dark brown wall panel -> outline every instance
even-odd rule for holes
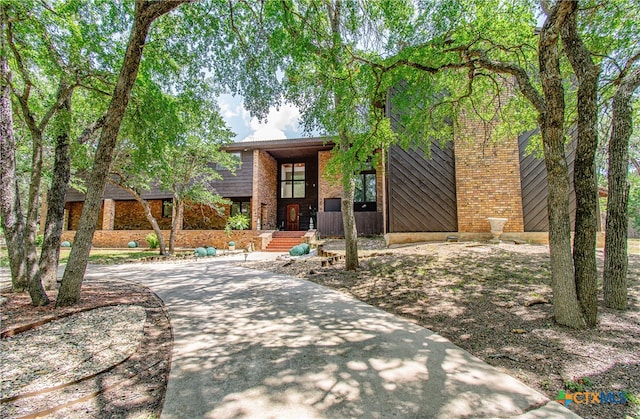
[[[406,150],[396,146],[391,147],[388,154],[388,186],[389,232],[438,232],[457,231],[457,211],[455,177],[455,164],[453,150],[450,144],[441,149],[437,141],[431,141],[431,154],[428,159],[422,149],[418,148]]]
[[[524,223],[524,232],[541,232],[549,230],[547,204],[548,192],[546,167],[543,158],[539,158],[532,155],[525,155],[527,146],[533,133],[527,133],[520,136],[519,141],[520,165]],[[573,164],[575,157],[575,141],[566,146],[567,161],[569,166],[569,174],[571,183],[570,210],[572,231],[574,226],[576,201],[573,189]]]

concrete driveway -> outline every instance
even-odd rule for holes
[[[163,299],[170,315],[175,339],[170,376],[162,418],[273,418],[366,417],[370,418],[535,417],[577,417],[562,406],[464,351],[437,334],[330,289],[295,278],[233,266],[225,257],[194,262],[124,265],[109,267],[89,267],[87,278],[117,277],[147,285]]]

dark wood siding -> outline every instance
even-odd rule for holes
[[[241,154],[242,166],[235,171],[235,177],[229,170],[218,170],[223,179],[213,182],[212,185],[216,192],[222,196],[227,198],[252,196],[253,192],[253,151],[242,151]]]
[[[520,166],[524,224],[524,232],[539,232],[548,231],[549,227],[547,205],[548,191],[546,167],[543,158],[532,155],[526,155],[526,149],[533,132],[521,135],[519,139]],[[572,231],[574,226],[576,201],[573,189],[573,164],[575,157],[575,141],[567,146],[566,150],[567,160],[569,167],[572,191],[570,198],[570,210]]]
[[[428,159],[421,148],[406,150],[396,146],[390,147],[388,155],[388,190],[389,232],[440,232],[457,231],[457,212],[455,174],[455,165],[453,148],[450,143],[442,149],[436,140],[431,142],[431,154]]]
[[[286,208],[287,204],[300,204],[300,217],[299,226],[300,230],[308,230],[310,226],[310,216],[318,210],[318,163],[317,152],[309,157],[304,157],[278,160],[277,171],[278,169],[278,184],[277,188],[278,192],[278,207],[277,218],[278,226],[281,226],[286,217]],[[305,198],[281,198],[280,184],[281,166],[284,163],[305,163],[305,181],[306,185],[305,192]]]
[[[358,236],[372,236],[382,234],[383,220],[382,212],[355,212],[355,219]],[[317,229],[321,236],[326,237],[344,237],[344,232],[342,216],[342,212],[320,212],[317,214],[318,224]]]
[[[241,152],[242,163],[241,167],[236,170],[235,177],[229,170],[218,170],[223,179],[211,183],[212,187],[217,193],[226,198],[243,197],[252,196],[253,160],[253,153],[249,151],[247,152]],[[104,199],[123,200],[134,200],[132,196],[122,189],[107,182],[103,197]],[[143,194],[143,198],[148,200],[157,199],[169,199],[172,197],[171,193],[161,190],[157,185],[153,185],[149,191]],[[66,195],[66,202],[84,202],[84,194],[70,187]]]

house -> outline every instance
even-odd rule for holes
[[[355,207],[356,223],[360,235],[385,235],[388,243],[439,240],[455,235],[460,239],[490,239],[488,217],[503,217],[508,219],[504,229],[504,238],[543,242],[548,240],[546,168],[542,159],[525,154],[531,134],[496,143],[487,142],[483,124],[470,122],[464,128],[476,141],[456,141],[441,147],[437,141],[431,142],[429,158],[420,147],[407,150],[394,146],[382,151],[379,165],[361,173],[358,178]],[[267,247],[275,235],[287,235],[275,231],[296,232],[287,234],[299,238],[312,228],[322,236],[339,236],[343,234],[340,207],[341,185],[325,177],[325,168],[331,156],[332,143],[324,137],[279,140],[240,142],[225,147],[227,151],[236,155],[239,163],[235,176],[226,170],[220,170],[224,180],[214,182],[215,191],[233,202],[225,214],[241,212],[250,216],[251,230],[234,232],[234,239],[241,247],[252,243],[258,249]],[[108,184],[104,195],[103,214],[94,237],[95,246],[124,246],[130,239],[143,241],[150,228],[139,204],[125,192]],[[178,241],[178,246],[191,247],[207,244],[223,247],[225,240],[221,230],[226,220],[207,207],[187,208]],[[64,239],[72,240],[82,208],[83,195],[72,189],[66,198]],[[156,189],[145,194],[161,227],[168,230],[171,222],[170,195]],[[574,151],[568,150],[568,160],[572,166]],[[575,208],[575,197],[570,201]]]

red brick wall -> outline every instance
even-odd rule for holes
[[[200,246],[211,246],[222,249],[227,247],[226,243],[232,239],[236,244],[236,249],[246,248],[251,243],[253,242],[255,250],[261,250],[262,242],[258,232],[252,230],[234,231],[232,236],[229,239],[222,230],[182,230],[177,233],[176,246],[179,248],[193,249]],[[93,246],[99,248],[126,248],[128,243],[133,240],[137,241],[141,247],[149,247],[145,239],[148,234],[153,233],[153,230],[113,230],[109,231],[105,230],[97,230],[94,235]],[[75,231],[64,231],[62,237],[62,241],[70,241],[72,244],[75,235]],[[163,230],[163,236],[168,247],[170,231]]]
[[[496,142],[490,142],[486,126],[483,122],[472,118],[467,118],[461,125],[462,132],[456,137],[455,148],[456,182],[458,225],[459,232],[482,232],[491,231],[487,217],[503,217],[508,219],[504,232],[524,232],[519,161],[518,141],[516,137]]]
[[[67,202],[65,205],[65,210],[67,213],[67,224],[65,225],[65,229],[72,230],[77,230],[82,210],[83,204],[82,202]],[[100,215],[98,218],[97,227],[98,231],[102,229],[102,223],[103,219],[102,217],[104,206],[102,206],[100,211]]]
[[[262,218],[261,230],[277,229],[277,198],[278,190],[277,176],[278,166],[276,160],[263,150],[254,150],[253,166],[253,188],[251,204],[251,215],[252,229],[257,229],[257,221],[263,211]]]

